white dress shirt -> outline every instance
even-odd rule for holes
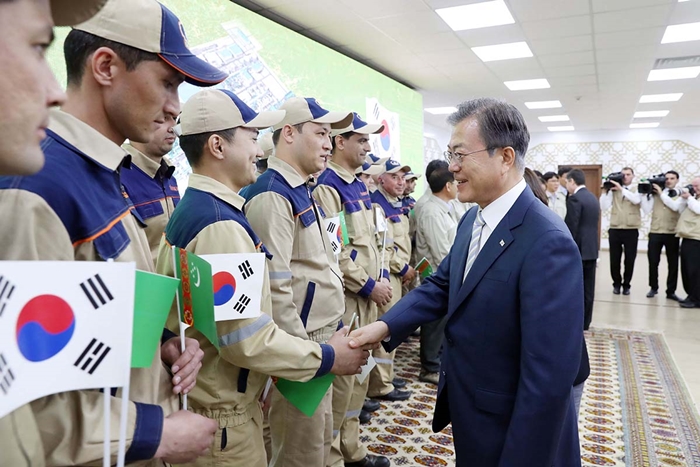
[[[685,203],[681,202],[684,200],[679,195],[676,199],[672,199],[668,194],[669,192],[669,188],[664,188],[660,196],[661,201],[670,209],[676,212],[681,212],[681,206]],[[654,196],[643,196],[641,206],[642,211],[646,214],[648,214],[652,212],[654,204]]]
[[[515,203],[527,186],[525,181],[522,178],[516,185],[482,210],[482,215],[485,222],[480,239],[479,253],[493,232]]]
[[[642,195],[638,193],[631,191],[628,186],[623,186],[621,192],[622,196],[628,199],[631,203],[636,205],[640,205],[642,201]],[[600,200],[600,204],[601,210],[606,210],[612,207],[613,201],[613,190],[609,190],[608,192],[601,195]]]

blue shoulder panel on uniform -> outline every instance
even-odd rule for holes
[[[371,209],[371,200],[367,189],[364,183],[356,177],[352,183],[348,183],[344,180],[333,170],[325,170],[318,179],[318,185],[326,185],[335,189],[339,196],[345,212],[351,214],[362,210],[362,202],[367,209]]]
[[[116,259],[126,248],[131,241],[120,220],[129,214],[132,207],[122,192],[119,174],[95,161],[50,130],[46,130],[48,137],[43,140],[41,145],[46,161],[41,171],[34,175],[23,177],[0,177],[0,189],[18,189],[34,193],[44,199],[61,220],[74,246],[92,241],[99,256],[103,259]]]
[[[391,221],[395,223],[401,222],[401,217],[400,217],[403,212],[401,207],[395,206],[386,199],[382,193],[378,190],[377,190],[371,194],[371,198],[372,202],[378,204],[383,208],[386,218]]]
[[[154,179],[133,163],[130,168],[121,171],[121,180],[126,192],[129,196],[136,210],[142,218],[146,221],[151,218],[163,214],[164,212],[161,200],[171,198],[175,206],[178,204],[180,197],[177,187],[177,183],[174,177],[164,177],[159,172]]]
[[[245,193],[247,202],[262,193],[271,191],[282,196],[290,202],[294,217],[299,217],[304,226],[308,227],[316,222],[316,217],[315,210],[313,209],[311,192],[306,184],[294,188],[289,185],[282,175],[273,169],[269,169],[259,177],[254,184],[249,186]]]
[[[169,245],[185,248],[203,229],[212,224],[222,221],[233,220],[242,226],[246,231],[255,245],[270,258],[272,257],[253,230],[243,212],[210,193],[190,187],[188,187],[178,206],[174,211],[165,229],[165,238]]]

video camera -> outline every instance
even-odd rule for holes
[[[696,196],[696,192],[692,184],[689,184],[684,187],[683,187],[682,191],[685,192],[689,193],[692,197]]]
[[[614,181],[622,185],[624,180],[624,174],[621,172],[613,172],[608,175],[605,179],[605,180],[603,184],[603,188],[609,190],[615,186],[610,181]]]
[[[657,185],[663,190],[665,187],[666,179],[665,174],[661,173],[663,174],[654,175],[642,180],[638,185],[638,193],[643,194],[654,194],[653,185]]]

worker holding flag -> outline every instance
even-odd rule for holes
[[[120,182],[120,168],[130,161],[120,145],[127,139],[148,143],[165,115],[179,115],[178,85],[186,79],[197,86],[209,86],[221,81],[228,76],[189,52],[181,22],[172,12],[154,0],[108,0],[100,12],[91,19],[76,26],[68,35],[64,44],[68,83],[66,100],[61,111],[52,111],[42,146],[46,161],[44,168],[36,174],[19,178],[0,177],[0,243],[4,248],[0,255],[3,259],[134,262],[138,270],[153,271],[153,264],[146,236],[132,213],[133,206],[123,194]],[[126,462],[141,465],[158,465],[195,459],[210,446],[217,423],[199,415],[179,410],[177,392],[185,391],[193,384],[199,362],[192,348],[180,355],[179,341],[165,343],[166,352],[157,351],[151,367],[132,370],[127,419]],[[103,459],[104,418],[103,396],[100,392],[87,390],[58,393],[31,403],[49,465],[94,465]],[[121,391],[110,400],[112,407],[110,432],[112,463],[116,456],[121,398]],[[175,371],[172,377],[165,365]]]
[[[264,262],[255,261],[255,255],[271,255],[251,227],[242,210],[244,201],[237,191],[255,180],[255,159],[263,154],[256,140],[259,130],[279,123],[285,115],[284,111],[256,113],[229,90],[202,90],[188,100],[181,115],[180,144],[193,170],[187,189],[167,226],[158,254],[157,270],[164,274],[173,275],[172,247],[176,247],[176,256],[197,254],[201,261],[211,257],[215,278],[207,277],[200,265],[194,275],[191,266],[182,275],[184,289],[191,295],[188,307],[182,302],[183,319],[195,326],[186,331],[188,335],[197,337],[205,354],[199,384],[190,395],[191,410],[217,420],[219,428],[207,456],[189,465],[239,465],[249,467],[267,466],[262,431],[262,413],[259,400],[269,375],[303,381],[329,373],[356,374],[368,356],[367,351],[349,352],[343,329],[336,333],[325,345],[288,335],[271,320],[272,308],[268,272]],[[196,296],[194,287],[203,287],[207,280],[217,317],[214,340],[207,333],[200,310],[204,306]],[[254,277],[262,277],[261,297],[253,297],[249,287],[243,295],[244,282]],[[260,303],[255,317],[237,319],[239,315],[251,316],[249,308]],[[179,329],[178,314],[171,314],[170,328]],[[225,260],[230,257],[228,268],[222,270],[213,259]]]
[[[342,215],[345,219],[348,241],[337,253],[339,266],[345,281],[345,311],[343,322],[349,323],[353,315],[358,315],[358,328],[377,320],[377,305],[384,305],[392,299],[392,290],[388,279],[377,276],[380,258],[374,224],[372,205],[367,187],[354,173],[361,168],[370,149],[369,135],[381,133],[384,128],[382,124],[368,124],[357,113],[353,113],[353,121],[348,127],[331,131],[332,157],[327,168],[320,177],[313,193],[321,206],[328,216]],[[359,416],[367,393],[369,378],[365,379],[361,385],[354,376],[337,377],[333,384],[333,443],[328,467],[357,466],[377,467],[390,465],[386,457],[369,454],[359,438]]]

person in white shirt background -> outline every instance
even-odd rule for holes
[[[566,217],[566,203],[567,193],[562,193],[560,189],[561,186],[560,181],[560,177],[554,172],[549,171],[543,175],[543,179],[545,180],[546,192],[548,200],[548,206],[563,219]]]

